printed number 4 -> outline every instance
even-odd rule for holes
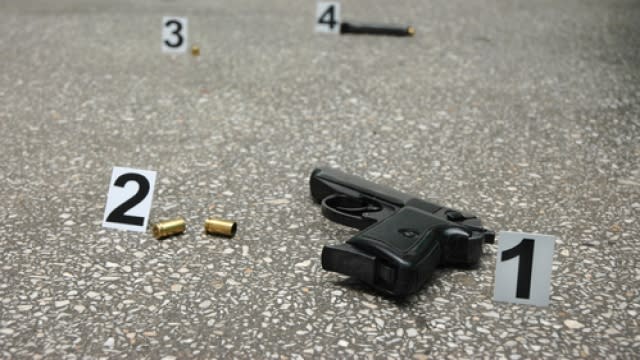
[[[335,9],[334,5],[330,5],[327,9],[320,17],[318,20],[318,23],[323,24],[329,25],[329,28],[332,29],[337,25],[337,23],[335,19]]]
[[[126,212],[145,199],[149,192],[150,188],[150,183],[144,176],[134,173],[127,173],[118,177],[113,186],[124,187],[129,181],[133,181],[137,183],[139,187],[136,194],[111,211],[111,212],[106,219],[107,222],[118,223],[140,226],[144,225],[144,217],[126,215]]]
[[[529,299],[530,297],[531,284],[534,246],[535,241],[532,239],[524,239],[517,245],[502,252],[501,257],[501,261],[506,261],[519,256],[516,292],[516,298]]]

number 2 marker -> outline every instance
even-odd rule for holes
[[[113,228],[132,231],[142,232],[146,231],[153,195],[156,175],[155,171],[142,170],[120,167],[114,167],[112,173],[105,209],[103,221],[103,227]]]

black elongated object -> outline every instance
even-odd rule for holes
[[[387,25],[365,24],[355,24],[347,22],[342,22],[340,26],[340,30],[341,34],[361,34],[376,35],[399,36],[413,36],[415,33],[415,28],[412,26],[391,26]]]
[[[362,230],[343,244],[324,246],[322,253],[322,266],[325,270],[337,272],[354,277],[387,294],[402,297],[418,291],[431,276],[438,265],[454,265],[468,267],[477,264],[482,254],[482,244],[494,242],[495,233],[483,227],[480,220],[476,216],[429,202],[395,190],[331,168],[321,167],[313,170],[310,179],[311,194],[316,203],[320,203],[322,214],[332,221]]]

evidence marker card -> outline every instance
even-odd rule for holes
[[[186,17],[164,16],[162,22],[162,44],[161,48],[164,53],[184,53],[187,51],[188,43],[188,21]]]
[[[511,232],[499,232],[498,237],[498,249],[496,263],[494,296],[494,300],[522,304],[545,306],[549,305],[550,285],[555,241],[555,237],[547,235]]]
[[[154,190],[156,175],[155,171],[142,170],[123,167],[114,167],[111,176],[102,227],[112,228],[131,231],[144,232],[147,228]]]
[[[316,5],[316,13],[315,22],[314,26],[315,32],[323,33],[340,34],[340,2],[318,2]]]

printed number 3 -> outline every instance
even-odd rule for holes
[[[532,239],[523,239],[520,243],[510,249],[503,251],[501,255],[501,261],[506,261],[516,257],[519,257],[516,291],[516,298],[529,299],[530,297],[531,284],[534,246],[535,241]]]
[[[140,226],[144,225],[144,217],[126,215],[126,212],[145,199],[145,197],[149,194],[150,184],[148,180],[142,175],[134,173],[125,173],[118,177],[113,185],[120,187],[124,187],[129,181],[133,181],[137,183],[139,187],[137,192],[129,199],[114,209],[107,217],[106,222],[119,223]]]
[[[168,46],[173,48],[177,48],[181,46],[183,42],[183,36],[179,33],[182,29],[182,25],[179,21],[175,20],[170,20],[165,23],[165,27],[168,27],[172,25],[175,25],[175,29],[170,33],[176,36],[176,42],[171,42],[167,40],[164,40],[164,43]]]
[[[321,24],[326,24],[330,26],[328,27],[332,30],[337,23],[335,19],[335,9],[334,5],[330,5],[327,9],[320,17],[317,22]]]

